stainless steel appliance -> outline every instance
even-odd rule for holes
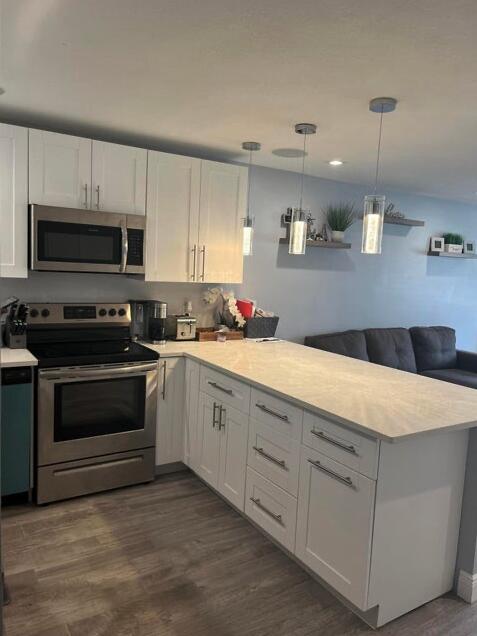
[[[102,304],[31,304],[27,331],[28,347],[38,360],[36,423],[36,499],[39,504],[84,494],[152,480],[154,476],[157,387],[157,353],[130,340],[130,304]]]
[[[145,230],[145,216],[93,211],[37,205],[30,205],[30,266],[32,270],[133,274],[144,274]]]
[[[197,318],[187,315],[168,315],[166,322],[166,337],[176,340],[194,340],[196,336]]]
[[[167,303],[155,300],[130,300],[131,312],[132,317],[131,326],[131,332],[133,340],[148,340],[155,343],[159,340],[163,340],[164,325],[167,312]]]

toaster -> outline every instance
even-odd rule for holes
[[[166,337],[177,341],[184,340],[195,340],[196,334],[197,318],[187,315],[168,315],[166,319]]]

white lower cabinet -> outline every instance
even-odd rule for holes
[[[190,359],[185,359],[185,414],[184,421],[185,425],[184,430],[184,463],[194,471],[197,467],[197,437],[199,413],[199,393],[200,371],[200,364]]]
[[[261,527],[272,537],[284,546],[288,551],[293,552],[295,544],[295,537],[297,506],[297,499],[292,496],[249,467],[247,467],[247,474],[245,512],[249,518]]]
[[[183,460],[184,452],[184,374],[185,359],[179,357],[159,359],[159,375],[156,436],[156,466],[178,462]]]
[[[203,479],[217,490],[240,510],[244,509],[245,476],[248,430],[248,415],[234,408],[219,402],[207,394],[200,392],[199,399],[199,410],[196,441],[197,453],[197,462],[196,471]]]
[[[375,492],[375,482],[316,451],[303,446],[301,454],[300,477],[295,555],[303,562],[345,597],[362,610],[367,609],[367,597],[370,562]]]

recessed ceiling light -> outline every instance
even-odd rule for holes
[[[328,164],[332,166],[339,166],[343,165],[344,162],[342,160],[338,159],[334,159],[329,161],[328,160]]]

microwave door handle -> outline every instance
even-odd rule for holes
[[[121,229],[122,239],[121,243],[122,247],[121,246],[122,251],[121,258],[120,273],[125,273],[127,265],[128,249],[128,232],[126,224],[121,224]]]

